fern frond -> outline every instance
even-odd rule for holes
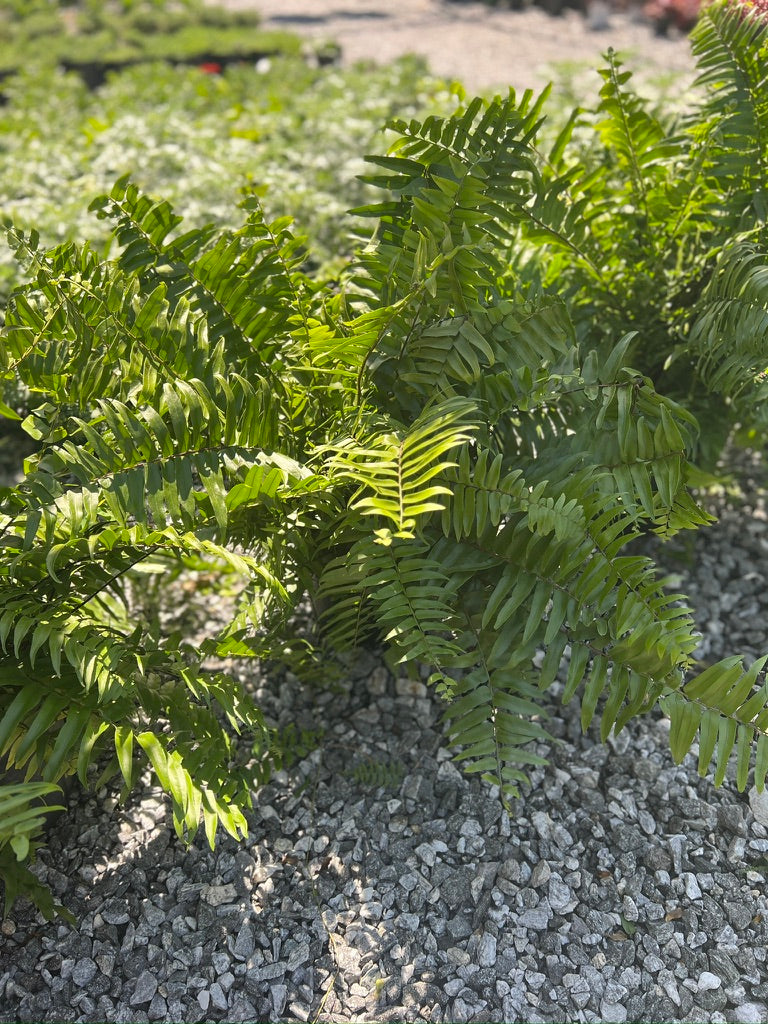
[[[431,559],[428,550],[418,543],[398,540],[387,546],[366,539],[355,550],[364,550],[367,558],[365,584],[366,591],[375,606],[377,627],[384,640],[390,643],[403,661],[421,660],[441,672],[462,653],[448,633],[454,614],[446,586],[447,578],[440,565]]]
[[[171,308],[184,296],[192,308],[204,315],[210,337],[224,341],[230,362],[240,358],[269,376],[269,360],[277,350],[278,338],[305,324],[302,298],[307,288],[299,273],[303,241],[291,235],[288,217],[268,224],[257,196],[249,196],[241,205],[248,215],[244,227],[233,233],[208,228],[190,231],[168,242],[168,236],[180,222],[168,203],[145,197],[127,177],[118,180],[109,196],[100,197],[90,206],[100,216],[115,219],[117,242],[125,247],[117,262],[126,272],[138,273],[153,284],[165,283]]]
[[[652,189],[668,173],[666,161],[681,156],[682,141],[671,138],[663,125],[648,111],[647,106],[637,95],[624,88],[631,78],[631,72],[624,70],[613,51],[609,50],[606,55],[608,67],[599,71],[604,83],[600,92],[601,102],[597,113],[607,115],[596,126],[602,140],[620,167],[627,172],[628,196],[644,217],[648,225],[653,218],[653,212],[649,202]],[[649,235],[646,241],[653,242]]]
[[[451,399],[426,409],[414,422],[410,429],[399,434],[386,433],[361,443],[352,438],[328,447],[333,453],[329,471],[339,479],[352,481],[361,486],[349,506],[364,515],[377,516],[395,525],[395,537],[412,538],[419,519],[434,511],[442,511],[443,505],[439,499],[448,492],[443,485],[434,482],[441,472],[453,464],[444,457],[454,449],[470,439],[472,426],[468,419],[473,410],[472,403],[462,399]],[[382,542],[387,543],[388,531],[382,531]],[[367,496],[365,491],[373,491],[372,496]]]
[[[735,748],[736,758],[736,782],[740,791],[746,788],[753,752],[754,756],[754,784],[762,792],[768,767],[768,681],[757,682],[768,660],[768,655],[757,658],[745,672],[742,657],[737,655],[722,660],[698,673],[682,687],[662,698],[661,706],[671,719],[670,742],[675,763],[680,763],[688,752],[698,733],[699,741],[698,772],[706,776],[713,756],[716,762],[714,777],[716,785],[721,785]]]
[[[734,242],[719,255],[715,269],[703,294],[688,337],[691,350],[698,358],[698,371],[709,389],[728,395],[742,405],[750,403],[760,405],[766,390],[766,371],[768,367],[768,254],[764,248],[748,242]]]
[[[29,854],[30,842],[43,826],[46,814],[53,813],[64,810],[63,806],[35,803],[42,798],[61,792],[60,787],[46,782],[34,783],[29,782],[16,785],[0,785],[0,850],[9,843],[19,861],[25,860]]]
[[[4,903],[3,914],[6,918],[18,896],[24,896],[33,901],[46,920],[52,920],[57,913],[74,925],[74,919],[68,911],[54,903],[51,893],[40,881],[25,862],[33,855],[47,814],[65,811],[63,806],[45,803],[45,798],[61,791],[59,787],[48,783],[28,781],[17,785],[0,785],[0,875],[4,884]]]
[[[435,309],[439,316],[464,313],[477,307],[504,269],[494,246],[509,239],[509,218],[503,215],[504,205],[524,203],[531,194],[530,177],[535,171],[529,144],[538,127],[543,96],[531,105],[532,94],[526,93],[518,103],[513,91],[504,100],[498,97],[485,106],[479,99],[450,118],[430,117],[423,124],[394,121],[391,127],[400,134],[388,157],[371,159],[389,173],[364,179],[395,193],[395,200],[362,208],[355,212],[379,219],[376,240],[362,255],[358,284],[389,304],[415,292],[417,299]]]
[[[401,761],[393,760],[384,761],[372,758],[366,758],[355,763],[344,771],[344,775],[367,789],[378,789],[397,790],[400,786],[406,773],[406,767]]]
[[[705,110],[712,118],[707,130],[714,143],[707,171],[716,188],[721,218],[726,216],[731,231],[746,229],[756,222],[764,224],[768,213],[766,198],[766,170],[768,159],[768,72],[765,60],[766,24],[763,18],[749,15],[743,7],[721,1],[708,6],[692,33],[692,47],[700,73],[697,84],[709,90],[709,102]]]
[[[490,672],[486,664],[466,674],[454,687],[450,702],[443,716],[450,742],[460,748],[456,758],[468,773],[480,773],[484,780],[497,786],[505,803],[519,795],[519,784],[528,780],[524,766],[546,764],[546,758],[530,749],[532,743],[552,741],[546,729],[532,718],[532,714],[543,718],[541,708],[532,700],[537,688],[526,680],[523,672],[504,667]]]
[[[369,550],[365,544],[354,546],[342,555],[328,561],[323,570],[317,585],[316,603],[319,609],[319,624],[323,635],[331,649],[339,651],[354,649],[362,645],[367,639],[377,635],[378,629],[375,614],[375,606],[368,598]]]

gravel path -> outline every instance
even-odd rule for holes
[[[342,694],[304,691],[289,674],[248,672],[257,697],[274,724],[327,729],[322,743],[290,771],[281,772],[261,793],[243,845],[224,839],[212,853],[201,838],[189,850],[176,840],[163,794],[145,786],[122,808],[110,790],[80,801],[51,834],[41,873],[80,921],[77,929],[42,922],[20,907],[0,934],[0,1021],[152,1021],[620,1021],[768,1022],[768,909],[764,884],[768,850],[768,795],[738,794],[730,780],[719,791],[696,775],[694,755],[677,768],[668,754],[668,726],[658,715],[635,722],[605,746],[579,729],[577,702],[565,709],[553,706],[549,727],[560,743],[545,752],[552,764],[533,773],[531,784],[507,815],[491,788],[458,772],[442,743],[437,708],[422,683],[393,678],[374,652],[350,661]],[[753,653],[766,648],[768,522],[762,499],[748,493],[746,510],[721,504],[719,525],[664,556],[702,613],[702,657],[737,648]]]
[[[659,38],[632,13],[611,13],[606,27],[596,32],[582,15],[572,10],[555,19],[536,7],[516,12],[478,3],[449,3],[444,0],[225,0],[230,6],[260,10],[268,27],[282,27],[312,37],[336,40],[341,46],[345,64],[361,60],[387,61],[412,51],[425,57],[436,74],[460,79],[470,90],[542,88],[552,77],[554,65],[569,65],[568,78],[580,67],[596,68],[608,46],[624,54],[641,80],[664,78],[671,72],[690,72],[693,66],[685,37]]]

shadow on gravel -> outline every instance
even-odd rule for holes
[[[669,757],[669,723],[649,714],[600,745],[596,722],[582,735],[578,704],[551,704],[548,728],[559,743],[538,751],[551,757],[551,765],[531,771],[531,784],[506,812],[491,788],[459,773],[443,745],[438,708],[422,682],[393,678],[376,655],[362,653],[347,669],[351,687],[345,694],[302,690],[294,676],[276,673],[256,694],[278,726],[324,724],[324,744],[260,790],[247,839],[239,844],[225,836],[211,852],[202,835],[187,849],[174,837],[163,795],[145,785],[122,809],[86,796],[50,838],[46,874],[59,899],[79,917],[78,929],[39,923],[31,912],[19,913],[13,933],[0,939],[0,1021],[72,1021],[136,1024],[167,1021],[470,1021],[743,1021],[768,1022],[768,903],[760,857],[768,854],[768,809],[760,822],[728,776],[721,791],[697,776],[694,754],[678,767]]]

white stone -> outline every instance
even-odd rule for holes
[[[764,1005],[752,1002],[743,1004],[728,1012],[732,1014],[731,1019],[738,1024],[765,1024],[768,1014]]]
[[[684,882],[686,895],[692,900],[698,900],[702,898],[702,892],[695,875],[690,872],[683,872],[682,877]]]
[[[752,813],[756,821],[762,825],[768,826],[768,790],[764,789],[762,793],[758,793],[756,788],[752,787],[749,792],[749,802]],[[747,1005],[757,1005],[755,1004],[744,1004]]]
[[[706,971],[701,973],[698,979],[698,991],[705,991],[714,990],[720,988],[722,983],[721,979],[717,975]]]

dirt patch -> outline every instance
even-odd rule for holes
[[[481,3],[451,3],[444,0],[227,0],[232,7],[255,9],[263,14],[265,28],[282,27],[313,38],[332,39],[341,45],[345,65],[366,59],[385,62],[408,52],[424,56],[435,73],[462,81],[471,90],[540,88],[555,76],[553,66],[560,65],[558,76],[579,80],[585,67],[593,68],[601,64],[601,55],[610,47],[627,57],[627,65],[644,81],[667,78],[672,71],[692,74],[693,64],[687,39],[683,36],[660,38],[633,12],[610,12],[606,27],[593,29],[589,18],[573,10],[555,18],[536,7],[521,12],[494,8]]]

